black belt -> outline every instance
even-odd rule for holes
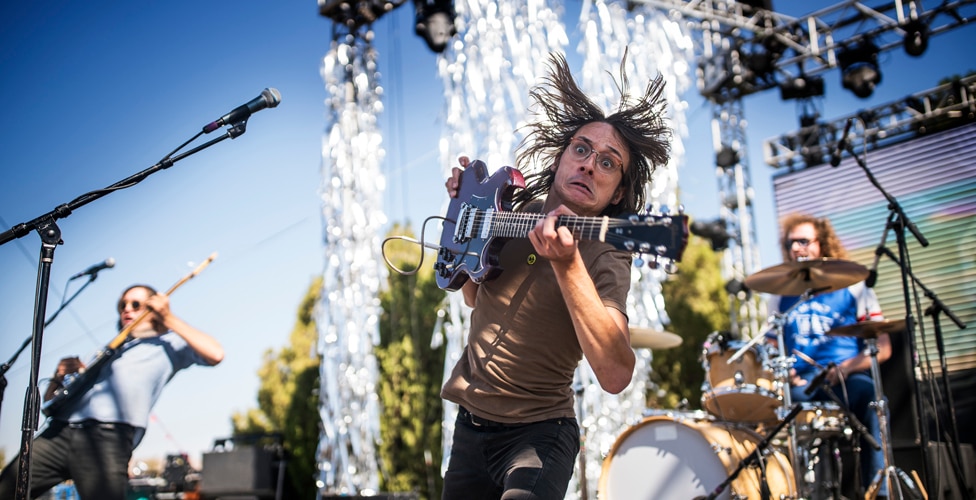
[[[132,429],[131,425],[125,423],[115,422],[104,422],[93,419],[88,419],[76,422],[63,422],[67,427],[76,429],[91,428],[95,427],[108,430],[116,430],[114,429],[125,430]]]
[[[514,428],[522,426],[527,424],[508,424],[494,421],[474,415],[462,406],[459,406],[458,415],[458,419],[468,423],[476,427],[493,428],[499,429],[502,428]]]

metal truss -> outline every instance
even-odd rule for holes
[[[823,93],[808,86],[815,80],[810,78],[839,66],[838,52],[867,43],[873,44],[880,52],[902,46],[910,32],[926,39],[968,23],[976,14],[976,0],[944,1],[934,8],[925,9],[920,1],[867,2],[845,1],[801,17],[793,17],[770,10],[771,2],[720,0],[631,0],[665,10],[674,18],[689,21],[698,58],[697,77],[699,92],[713,104],[712,123],[721,206],[720,217],[730,238],[724,257],[723,275],[727,280],[726,290],[730,294],[732,329],[748,338],[758,333],[758,324],[765,311],[741,284],[744,278],[758,270],[759,261],[756,243],[748,156],[745,144],[745,122],[741,97],[773,88],[789,88],[800,94],[799,105],[809,111],[817,106],[812,99]],[[830,150],[843,123],[819,123],[820,113],[811,112],[800,117],[806,126],[795,134],[782,136],[778,142],[770,145],[766,162],[775,166],[794,165],[816,160],[819,164]],[[918,96],[916,107],[905,105],[904,113],[917,115],[916,122],[931,117],[935,109],[950,109],[939,105],[936,97]],[[899,130],[892,121],[875,123],[888,129],[864,129],[876,138],[894,135]],[[964,95],[972,96],[972,87],[965,87]]]
[[[911,135],[930,133],[966,121],[971,122],[976,120],[976,76],[968,76],[910,96],[828,122],[819,122],[803,127],[796,131],[767,140],[764,149],[764,160],[766,164],[775,168],[786,168],[795,169],[823,163],[836,146],[841,131],[849,119],[856,119],[862,124],[851,128],[848,142],[853,150],[859,154],[902,140]]]

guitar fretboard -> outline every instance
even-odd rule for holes
[[[466,206],[461,211],[456,227],[455,242],[465,241],[476,238],[483,239],[496,237],[509,238],[525,238],[540,220],[544,218],[546,214],[530,213],[520,213],[491,210],[480,210],[472,206]],[[556,221],[556,227],[567,227],[573,234],[581,239],[591,239],[604,241],[611,221],[610,217],[589,217],[560,215]]]

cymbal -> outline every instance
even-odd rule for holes
[[[904,330],[907,322],[903,320],[881,321],[864,321],[841,327],[835,328],[825,333],[830,336],[841,336],[858,337],[863,339],[870,338],[876,338],[882,333],[894,333]]]
[[[867,268],[854,262],[824,258],[802,261],[785,263],[758,271],[745,279],[745,286],[752,290],[767,293],[788,296],[798,296],[809,290],[817,293],[838,290],[854,284],[867,278],[869,272]]]
[[[631,346],[635,348],[664,349],[672,348],[681,345],[682,341],[681,337],[673,333],[644,327],[630,326],[631,342]]]

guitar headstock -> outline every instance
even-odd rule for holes
[[[680,262],[688,241],[689,229],[687,216],[680,213],[676,215],[670,214],[632,214],[613,219],[609,225],[605,240],[619,249],[638,254],[638,265],[646,259],[651,266],[662,264],[673,266],[673,262]]]

